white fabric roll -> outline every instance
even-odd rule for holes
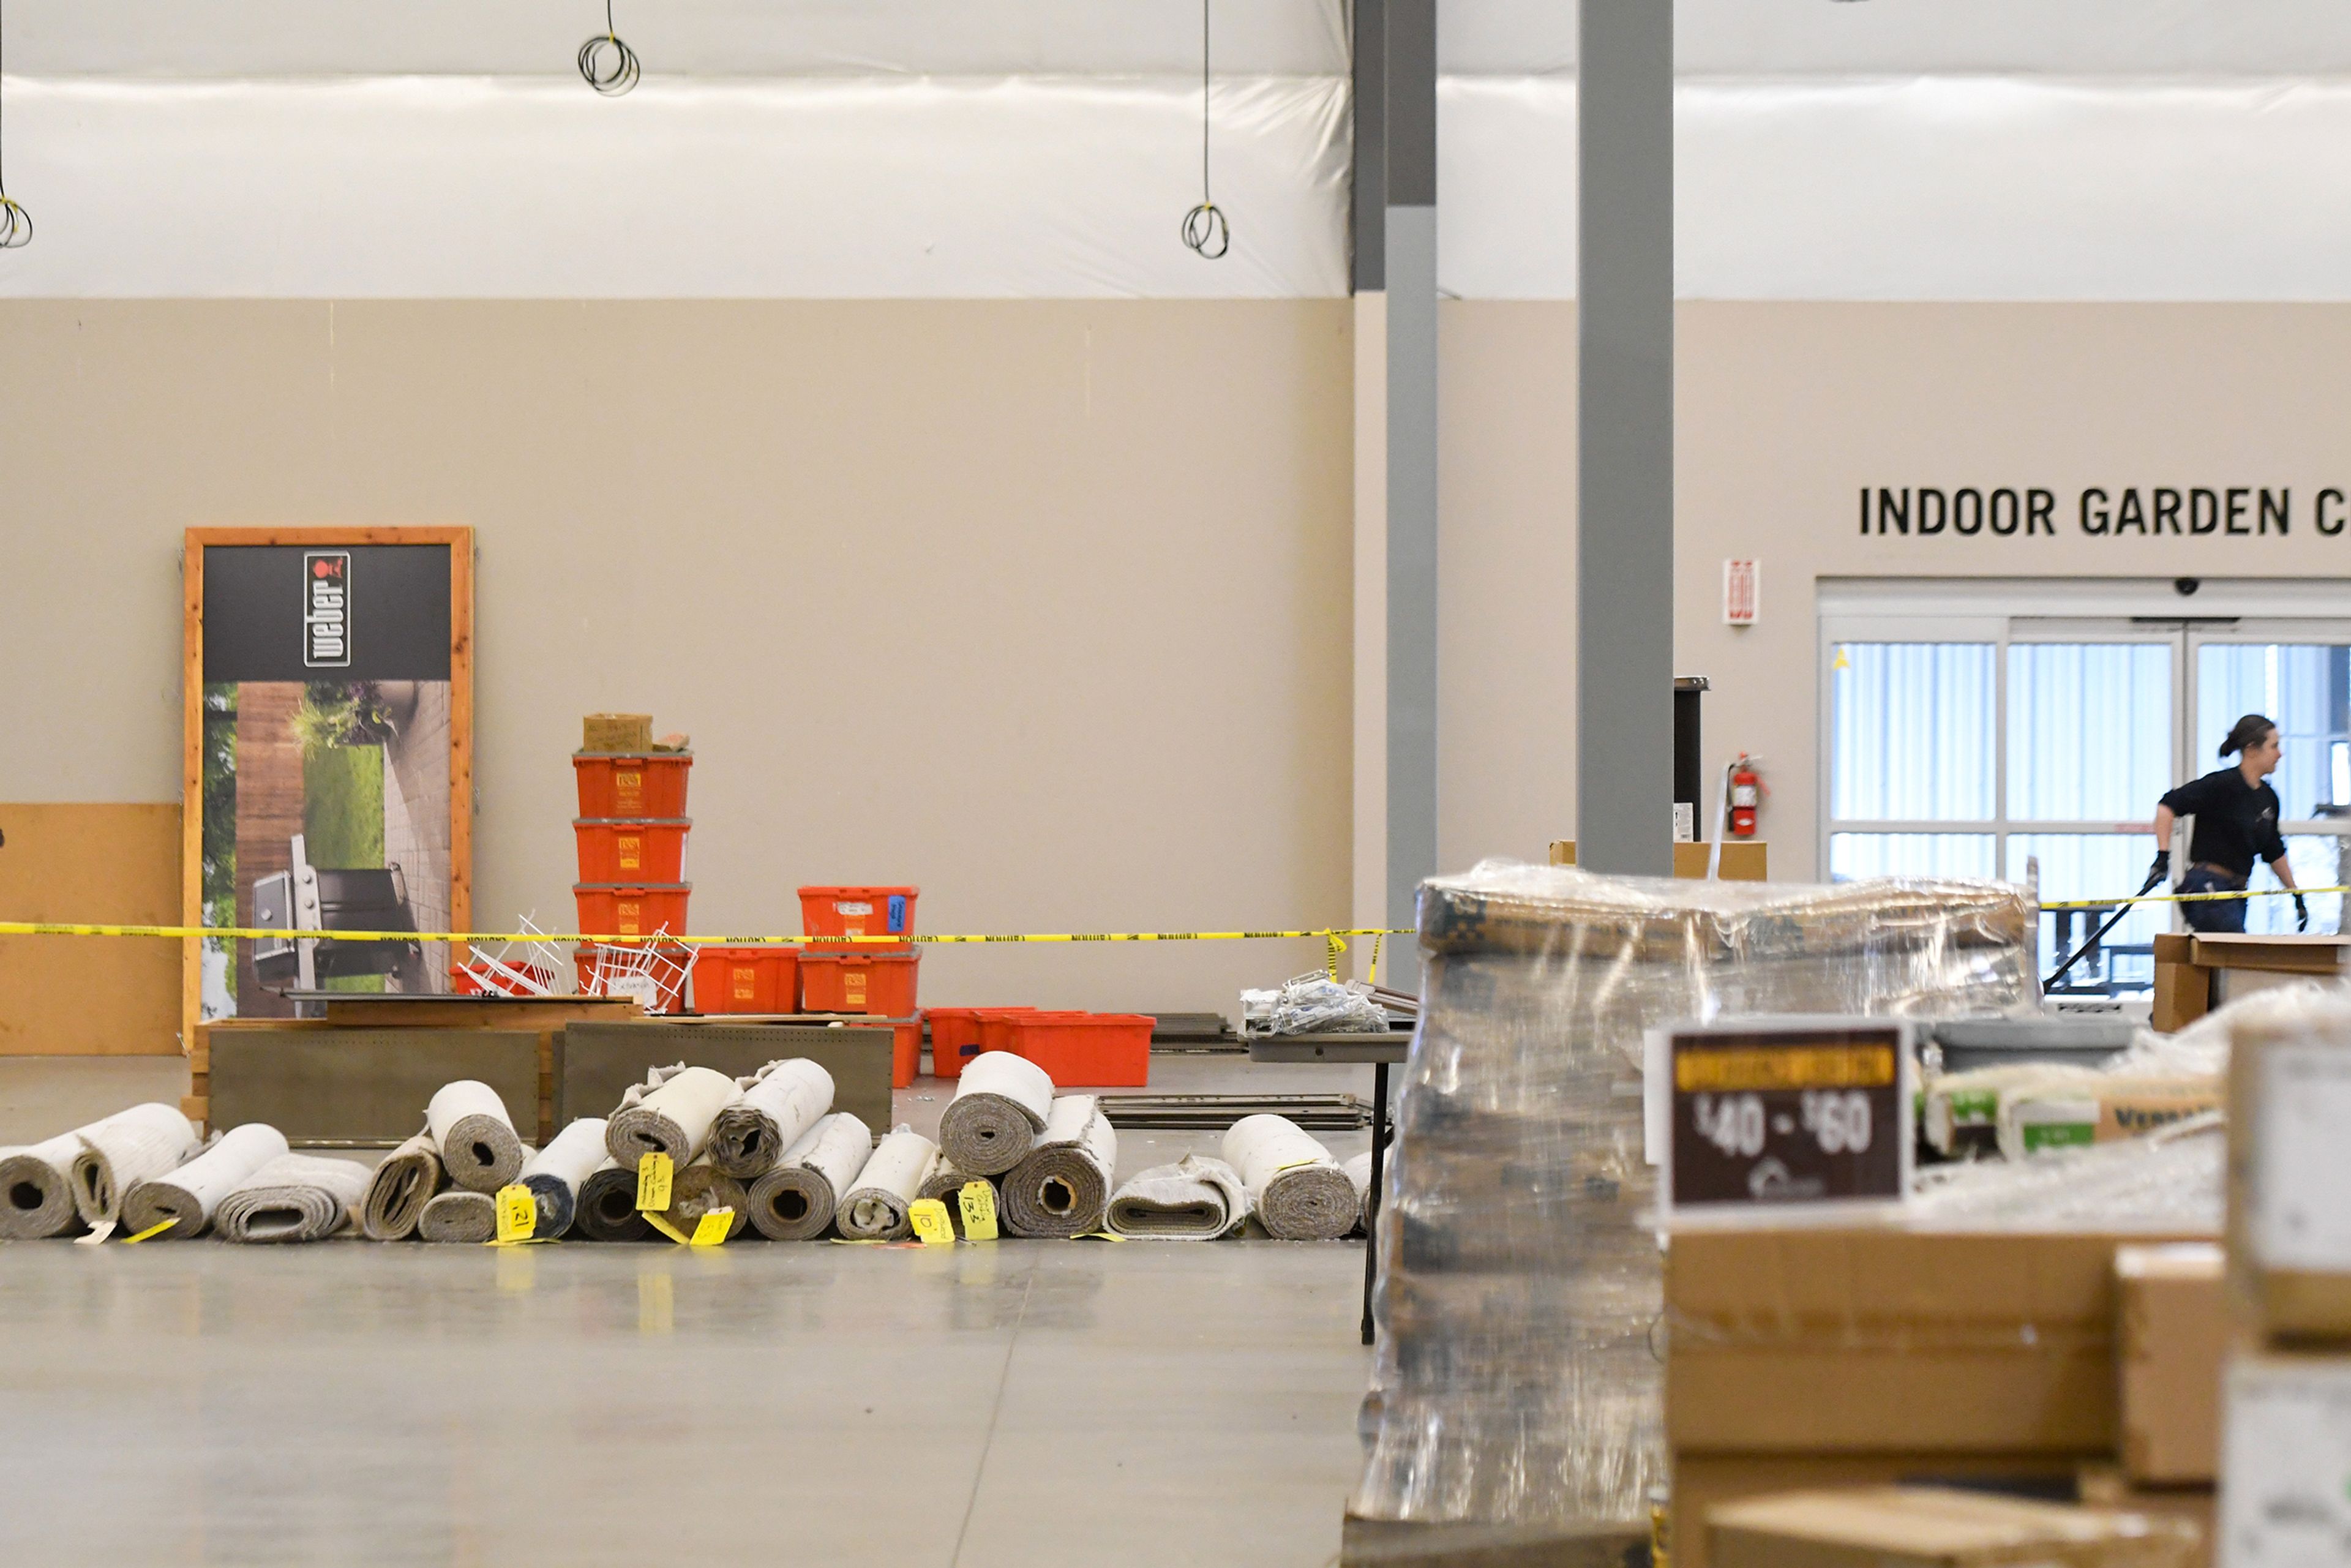
[[[1358,1228],[1368,1230],[1370,1220],[1370,1198],[1372,1155],[1368,1150],[1345,1161],[1343,1168],[1357,1195],[1358,1206]]]
[[[942,1114],[940,1145],[956,1169],[990,1176],[1009,1171],[1027,1155],[1044,1128],[1054,1097],[1050,1077],[1032,1062],[1009,1051],[987,1051],[965,1064],[955,1097]]]
[[[819,1064],[804,1058],[767,1062],[754,1076],[737,1081],[742,1097],[721,1112],[714,1124],[709,1152],[712,1162],[720,1173],[748,1182],[764,1174],[831,1109],[835,1090],[831,1075]]]
[[[268,1162],[223,1200],[214,1212],[214,1229],[223,1239],[242,1243],[307,1242],[331,1237],[348,1222],[353,1222],[368,1185],[370,1172],[349,1161],[288,1154]]]
[[[1102,1229],[1116,1159],[1116,1134],[1093,1095],[1070,1095],[1054,1099],[1036,1146],[1002,1181],[1003,1211],[1008,1228],[1019,1237],[1069,1238]]]
[[[184,1240],[203,1233],[222,1199],[267,1163],[290,1152],[286,1139],[277,1129],[262,1124],[246,1124],[228,1131],[200,1154],[167,1176],[141,1182],[127,1193],[122,1203],[122,1220],[125,1229],[137,1235],[168,1219],[177,1222],[158,1239]]]
[[[427,1108],[427,1126],[450,1180],[459,1187],[491,1194],[514,1180],[526,1155],[522,1142],[501,1098],[491,1087],[477,1081],[456,1081],[436,1092]]]
[[[1109,1203],[1107,1227],[1119,1235],[1158,1239],[1207,1240],[1232,1235],[1243,1228],[1251,1211],[1247,1187],[1232,1166],[1221,1159],[1188,1155],[1176,1164],[1147,1168],[1120,1186]]]
[[[1361,1207],[1353,1184],[1321,1143],[1281,1116],[1261,1113],[1240,1119],[1224,1136],[1221,1153],[1247,1184],[1253,1209],[1270,1235],[1283,1239],[1333,1239],[1347,1234],[1360,1220]]]
[[[632,1085],[607,1124],[606,1150],[616,1162],[633,1170],[644,1153],[667,1153],[676,1168],[685,1166],[704,1150],[718,1113],[740,1099],[742,1092],[734,1080],[714,1070],[683,1063],[653,1070],[644,1084]]]
[[[841,1234],[849,1239],[895,1240],[911,1234],[910,1206],[919,1197],[923,1182],[939,1158],[938,1145],[903,1124],[882,1141],[837,1207],[835,1218]]]
[[[868,1126],[853,1113],[837,1112],[821,1118],[749,1189],[748,1199],[752,1220],[763,1235],[774,1240],[807,1240],[820,1237],[832,1221],[841,1197],[849,1192],[873,1152],[873,1141]]]
[[[194,1155],[200,1144],[193,1126],[175,1106],[152,1103],[134,1106],[78,1132],[83,1147],[70,1166],[76,1207],[84,1223],[93,1228],[120,1218],[123,1198],[138,1183],[168,1175]]]
[[[32,1146],[0,1150],[0,1239],[38,1239],[60,1235],[78,1221],[70,1166],[84,1148],[78,1131],[67,1133]]]
[[[541,1238],[559,1238],[567,1232],[573,1223],[579,1189],[586,1178],[607,1161],[605,1140],[607,1124],[603,1118],[578,1118],[559,1133],[547,1148],[526,1161],[517,1179],[533,1192],[538,1209],[533,1235]]]
[[[445,1175],[430,1129],[415,1134],[393,1150],[373,1171],[360,1206],[360,1230],[369,1239],[380,1241],[403,1239],[416,1232],[424,1208],[439,1189]]]

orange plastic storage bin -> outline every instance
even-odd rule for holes
[[[799,889],[804,933],[812,936],[909,936],[914,931],[914,907],[920,889],[909,886],[804,886]]]
[[[788,1014],[799,1011],[799,948],[779,945],[710,946],[697,947],[693,967],[695,1010],[705,1014],[737,1013]]]
[[[680,819],[575,819],[580,880],[587,883],[673,883],[684,881],[684,845],[691,820]]]
[[[684,934],[690,883],[661,884],[593,883],[575,883],[574,892],[580,933],[594,936],[644,937],[662,932],[674,936]]]
[[[905,951],[803,949],[799,960],[803,1010],[807,1012],[864,1014],[897,1018],[916,1013],[919,954]]]
[[[944,1079],[958,1079],[967,1062],[987,1049],[983,1042],[983,1018],[990,1015],[1002,1016],[1031,1010],[1024,1009],[930,1009],[924,1014],[929,1024],[933,1076]],[[1008,1021],[1003,1040],[997,1049],[1009,1049]]]
[[[574,754],[580,819],[677,819],[684,816],[691,753],[580,753]]]
[[[1150,1045],[1156,1020],[1149,1015],[1117,1015],[1074,1012],[1039,1012],[1013,1018],[1011,1024],[1017,1051],[1045,1071],[1057,1087],[1139,1087],[1148,1083]]]
[[[916,1078],[920,1061],[923,1019],[918,1016],[910,1021],[899,1024],[893,1030],[893,1086],[898,1089],[909,1088]]]

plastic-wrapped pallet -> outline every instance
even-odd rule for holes
[[[1642,1147],[1641,1060],[1644,1030],[1675,1019],[1776,1012],[1955,1017],[2007,1012],[2035,1001],[2034,911],[2021,887],[1955,881],[1896,880],[1813,886],[1604,878],[1565,869],[1489,861],[1465,876],[1430,880],[1419,891],[1419,936],[1425,968],[1421,1020],[1403,1078],[1385,1198],[1376,1218],[1381,1260],[1376,1359],[1363,1416],[1368,1462],[1350,1511],[1371,1521],[1635,1526],[1665,1478],[1660,1363],[1652,1339],[1662,1311],[1662,1262],[1651,1223],[1656,1186]]]

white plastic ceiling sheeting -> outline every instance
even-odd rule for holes
[[[1220,81],[1216,91],[1215,195],[1233,218],[1231,254],[1207,262],[1180,245],[1181,220],[1201,193],[1197,81],[883,78],[643,85],[624,99],[602,99],[580,82],[413,78],[234,84],[9,80],[6,114],[8,187],[38,224],[32,245],[0,256],[0,295],[62,297],[487,298],[1330,297],[1346,293],[1347,94],[1343,78]]]
[[[36,77],[155,77],[200,79],[453,75],[571,76],[578,44],[604,27],[603,0],[7,0],[7,57],[12,71]],[[1196,75],[1200,64],[1201,0],[614,0],[615,29],[643,57],[647,80],[816,75],[1114,76]],[[1345,74],[1349,52],[1343,0],[1213,0],[1214,54],[1218,70],[1240,76]]]
[[[1928,78],[1904,82],[1683,83],[1677,99],[1677,291],[1682,298],[1845,300],[2351,300],[2351,81],[2139,84]],[[1468,298],[1567,298],[1576,291],[1576,95],[1573,78],[1447,78],[1440,87],[1439,277],[1447,293]]]

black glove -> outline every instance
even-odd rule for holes
[[[2297,892],[2293,895],[2296,916],[2296,927],[2298,932],[2307,932],[2309,925],[2309,912],[2304,896],[2301,893]]]
[[[2167,849],[2158,849],[2154,856],[2149,873],[2148,880],[2151,884],[2167,879],[2170,869],[2170,852]]]

